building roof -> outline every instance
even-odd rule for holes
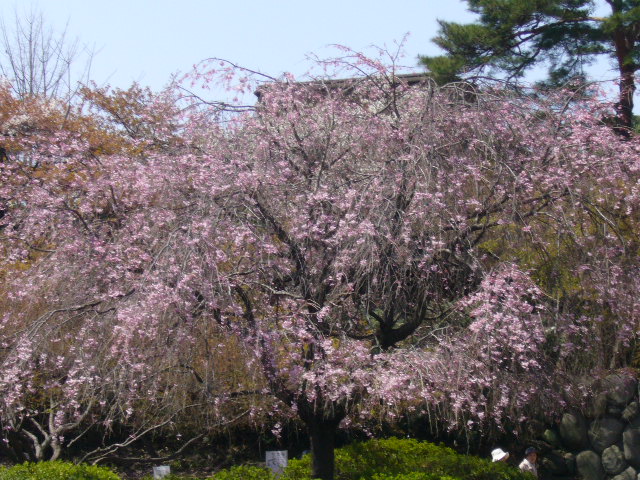
[[[350,78],[338,79],[314,80],[301,82],[296,82],[296,84],[303,85],[317,85],[320,90],[326,90],[343,89],[348,93],[355,85],[369,77],[354,77]],[[404,83],[410,86],[427,84],[432,79],[428,72],[416,72],[418,73],[398,74],[394,74],[393,78],[398,80],[398,83]],[[259,86],[254,93],[260,102],[263,92],[273,83],[266,83]]]

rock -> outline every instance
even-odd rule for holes
[[[589,439],[594,450],[599,453],[602,453],[604,449],[618,442],[625,425],[620,421],[614,418],[608,417],[597,419],[592,421],[588,433]]]
[[[634,401],[629,404],[624,410],[622,414],[622,418],[627,422],[632,422],[638,415],[640,411],[639,407],[638,402]]]
[[[559,436],[558,435],[555,431],[550,429],[546,429],[543,433],[542,435],[542,439],[553,447],[556,448],[560,448],[561,446],[561,441]]]
[[[628,463],[636,468],[640,468],[640,426],[637,419],[626,427],[623,433],[623,446],[625,459]]]
[[[618,475],[612,477],[612,480],[636,480],[637,478],[637,474],[636,470],[632,467],[628,467],[628,468]]]
[[[576,457],[574,454],[570,453],[564,453],[563,456],[565,463],[567,471],[568,476],[574,476],[576,472]]]
[[[568,473],[567,465],[565,460],[561,452],[556,451],[552,451],[544,455],[541,461],[541,466],[543,470],[554,476],[563,475]]]
[[[617,418],[621,418],[622,416],[623,411],[624,411],[622,407],[615,406],[609,405],[606,411],[608,415]]]
[[[566,447],[571,450],[584,450],[588,445],[587,423],[584,417],[578,413],[565,413],[562,417],[559,426],[559,433],[562,441]]]
[[[606,393],[608,403],[624,408],[633,398],[638,388],[638,380],[631,375],[627,374],[613,374],[606,377],[605,378],[602,383],[602,390]]]
[[[616,445],[612,445],[604,450],[602,454],[602,464],[605,472],[611,475],[615,475],[620,473],[629,466],[625,460],[623,451]]]
[[[576,465],[578,473],[582,478],[584,480],[605,480],[605,473],[601,463],[600,456],[595,452],[590,450],[579,452],[576,458]]]
[[[607,408],[607,397],[606,393],[602,392],[594,397],[587,405],[586,411],[585,413],[587,417],[592,418],[597,418],[601,417],[606,414]]]

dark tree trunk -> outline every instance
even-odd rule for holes
[[[638,68],[634,61],[633,54],[636,47],[636,38],[637,34],[634,30],[634,27],[626,27],[621,25],[615,29],[612,36],[615,49],[615,55],[618,66],[619,76],[619,94],[617,120],[618,131],[628,136],[633,126],[633,97],[636,89],[635,82],[635,73]],[[613,3],[611,11],[615,14],[621,13],[621,5]]]
[[[312,457],[312,479],[333,480],[335,467],[335,439],[338,426],[341,420],[346,416],[345,404],[338,402],[323,402],[320,393],[316,403],[309,402],[305,399],[297,399],[298,414],[308,430]]]
[[[631,67],[620,68],[620,89],[618,106],[619,110],[618,115],[620,126],[630,131],[633,127],[633,98],[635,91],[635,69],[632,65]]]
[[[335,438],[339,420],[333,419],[327,419],[315,416],[306,423],[310,439],[312,458],[312,478],[324,480],[334,480],[335,460],[334,452],[335,448]]]

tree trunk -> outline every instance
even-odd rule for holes
[[[312,479],[334,480],[335,460],[334,452],[336,432],[340,422],[346,415],[345,403],[337,402],[323,402],[321,394],[314,403],[302,398],[298,399],[297,404],[299,416],[306,426],[309,434],[312,459]]]
[[[615,54],[619,72],[619,99],[617,105],[618,109],[617,120],[617,126],[620,132],[628,136],[633,126],[633,97],[636,89],[635,82],[635,73],[637,69],[634,60],[633,55],[635,47],[636,35],[634,29],[620,25],[614,31],[612,36],[615,49]],[[621,14],[621,7],[612,3],[612,12],[615,14]]]
[[[306,422],[310,438],[312,458],[312,478],[324,480],[334,480],[335,460],[334,452],[335,446],[335,436],[339,421],[335,419],[326,419],[319,416],[315,416],[307,422]]]
[[[629,130],[633,129],[633,98],[635,91],[635,68],[632,66],[623,66],[620,70],[620,89],[618,106],[619,110],[618,114],[620,123],[621,126]]]

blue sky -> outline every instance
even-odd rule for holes
[[[42,12],[47,23],[59,32],[67,25],[68,35],[95,51],[92,67],[92,77],[97,83],[126,88],[134,81],[158,89],[167,83],[172,73],[189,71],[194,64],[208,57],[220,57],[273,76],[286,72],[299,76],[308,70],[310,63],[306,55],[314,53],[322,57],[337,55],[328,45],[339,44],[366,52],[371,45],[392,47],[407,34],[404,64],[417,67],[417,54],[438,54],[438,49],[430,41],[437,31],[437,18],[466,23],[474,18],[466,9],[466,3],[460,0],[296,0],[36,0],[0,0],[0,13],[7,24],[12,22],[14,11],[23,12],[33,8]],[[612,79],[615,75],[604,60],[594,70],[595,77]]]
[[[0,0],[0,12],[7,23],[11,22],[16,5],[19,12],[30,9],[30,5],[43,12],[46,21],[56,30],[63,31],[68,20],[68,34],[96,51],[92,68],[92,77],[98,82],[126,88],[134,80],[158,89],[165,84],[174,71],[187,72],[194,63],[209,57],[221,57],[274,76],[286,71],[299,75],[305,72],[310,64],[306,56],[312,52],[324,57],[333,55],[328,45],[341,44],[357,50],[365,50],[371,45],[392,45],[407,33],[405,65],[415,65],[417,55],[438,52],[430,41],[437,31],[437,18],[469,22],[473,17],[466,10],[466,4],[458,0],[323,0],[319,1],[293,0],[102,0]]]

